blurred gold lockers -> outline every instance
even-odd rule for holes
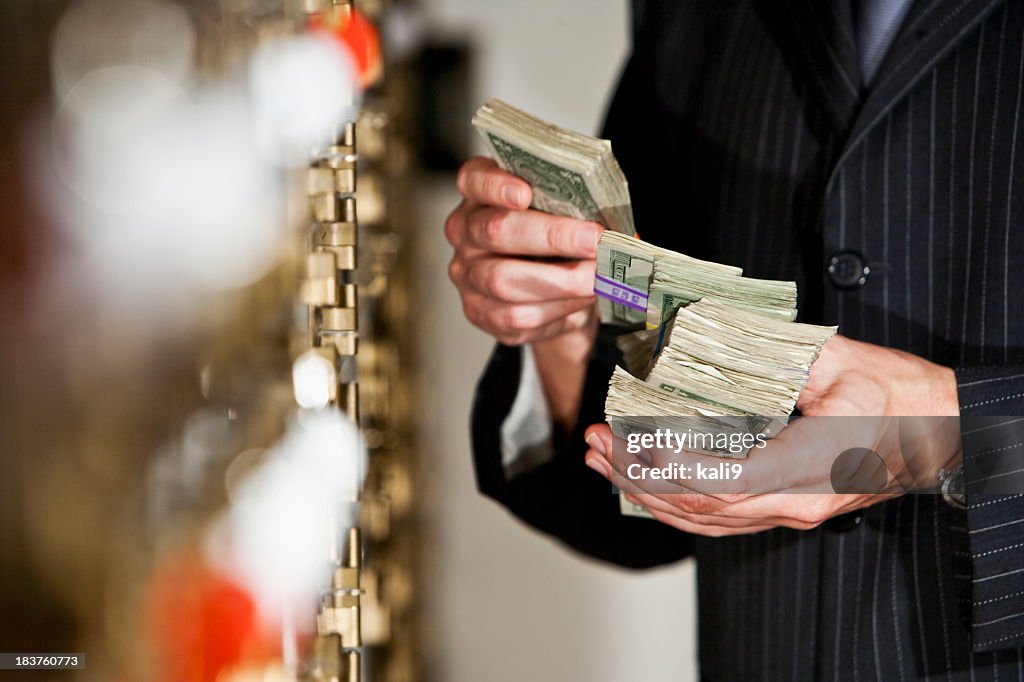
[[[13,241],[36,267],[5,266],[3,357],[3,522],[0,539],[11,551],[0,557],[0,580],[19,589],[3,591],[3,649],[83,651],[88,663],[83,671],[46,673],[52,679],[171,679],[165,656],[186,652],[196,657],[188,679],[418,680],[420,675],[415,606],[419,555],[414,459],[408,255],[402,250],[407,235],[411,164],[402,86],[409,65],[389,59],[385,45],[382,64],[355,62],[367,88],[306,165],[279,164],[270,173],[283,200],[274,219],[284,228],[269,255],[247,247],[247,206],[238,203],[237,241],[223,250],[227,259],[267,261],[249,283],[166,294],[158,287],[150,302],[121,279],[122,299],[71,286],[58,270],[75,262],[59,255],[62,216],[31,207],[42,196],[55,205],[76,194],[59,172],[41,172],[48,186],[16,216]],[[340,409],[359,424],[368,455],[362,484],[329,525],[320,561],[334,564],[316,609],[294,615],[301,623],[278,624],[286,637],[259,641],[244,599],[208,564],[217,529],[250,480],[275,461],[305,412]],[[304,32],[310,22],[351,41],[344,29],[355,16],[372,28],[359,45],[368,45],[389,8],[382,2],[346,3],[327,0],[84,1],[9,5],[3,19],[19,19],[16,45],[25,65],[40,69],[61,9],[73,18],[73,54],[107,74],[127,64],[149,68],[172,43],[160,20],[185,18],[192,62],[181,82],[196,109],[214,88],[254,68],[246,61],[263,46]],[[326,405],[301,403],[297,360],[314,356],[329,363],[333,378],[326,386]],[[141,36],[154,41],[138,55],[127,49]],[[24,218],[36,212],[48,215],[29,233]],[[175,287],[160,270],[149,272],[157,286]],[[4,195],[28,179],[4,176]],[[140,169],[159,168],[167,159],[149,158]],[[68,148],[53,144],[59,167]],[[27,104],[10,115],[19,119],[32,107]],[[231,174],[238,165],[224,162],[222,173]]]

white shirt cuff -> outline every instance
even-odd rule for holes
[[[518,390],[511,408],[500,428],[502,462],[507,476],[511,477],[540,465],[549,460],[553,453],[552,439],[553,431],[550,410],[545,397],[532,349],[528,344],[521,347],[521,369]]]

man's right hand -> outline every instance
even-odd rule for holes
[[[465,315],[470,322],[508,346],[554,340],[574,332],[583,334],[591,343],[596,329],[596,309],[593,291],[597,244],[603,229],[598,224],[553,215],[529,209],[533,192],[527,182],[502,170],[490,159],[479,157],[466,161],[458,173],[457,187],[464,200],[449,216],[445,225],[446,237],[455,249],[449,268],[449,276],[459,291]],[[565,258],[565,262],[542,262],[537,257]]]

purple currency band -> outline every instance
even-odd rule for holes
[[[625,305],[632,309],[644,312],[647,307],[648,295],[639,290],[635,289],[617,281],[606,278],[600,275],[596,275],[594,287],[595,294],[611,301]]]

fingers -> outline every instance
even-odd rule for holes
[[[596,258],[598,242],[603,231],[602,227],[596,223],[557,216],[534,210],[516,211],[490,206],[479,206],[467,211],[465,236],[468,243],[484,251],[513,255],[553,256],[570,258],[591,259]]]
[[[513,255],[542,256],[587,259],[594,259],[603,228],[596,223],[557,216],[534,210],[515,210],[475,204],[465,200],[450,215],[445,225],[446,237],[453,247],[468,253],[474,251]]]
[[[601,451],[598,453],[608,459],[605,453],[610,453],[613,445],[613,435],[610,427],[604,423],[600,423],[592,425],[586,429],[584,436],[585,440],[592,448]]]
[[[739,528],[694,523],[680,517],[657,510],[650,510],[655,519],[663,523],[688,533],[712,537],[719,537],[757,533],[769,530],[775,526],[761,524],[757,524]]]
[[[482,157],[475,157],[463,164],[458,173],[456,183],[457,189],[463,197],[472,202],[516,210],[526,209],[532,201],[532,190],[529,184],[520,178],[500,169],[493,160]]]
[[[591,305],[562,318],[535,329],[497,338],[504,345],[514,346],[548,340],[561,335],[590,327],[595,320],[595,309]]]
[[[462,291],[463,309],[465,315],[470,322],[506,345],[515,345],[542,340],[587,327],[594,313],[594,297],[567,299],[526,303],[499,303],[469,289]]]
[[[734,514],[703,514],[690,511],[678,505],[678,496],[670,496],[639,494],[631,494],[626,496],[628,500],[652,512],[657,512],[680,519],[701,528],[698,532],[703,535],[712,535],[750,533],[777,527],[785,527],[803,530],[810,529],[813,525],[785,516],[741,516]],[[701,495],[687,495],[686,497],[699,498]]]
[[[593,287],[597,243],[603,230],[595,223],[564,218],[527,210],[532,200],[532,190],[526,181],[502,170],[492,160],[480,157],[467,161],[458,172],[457,186],[464,199],[445,222],[445,235],[456,251],[449,267],[449,276],[460,292],[466,317],[473,324],[509,346],[548,339],[572,331],[596,327]],[[570,262],[546,263],[507,256],[542,256],[575,259]]]
[[[456,257],[449,268],[449,274],[453,282],[461,288],[466,287],[496,302],[518,303],[548,301],[571,298],[585,298],[594,300],[593,287],[595,272],[595,261],[575,261],[563,263],[546,263],[509,258],[498,258],[482,257],[474,259],[463,259]]]
[[[842,508],[857,502],[834,495],[807,495],[787,494],[765,495],[710,495],[694,491],[674,494],[648,494],[643,492],[644,481],[626,480],[622,463],[614,457],[616,440],[608,426],[600,423],[587,429],[585,437],[590,449],[585,455],[586,464],[623,490],[632,491],[626,498],[648,509],[659,520],[677,528],[704,535],[717,536],[759,532],[774,527],[786,527],[803,530],[813,528]]]

